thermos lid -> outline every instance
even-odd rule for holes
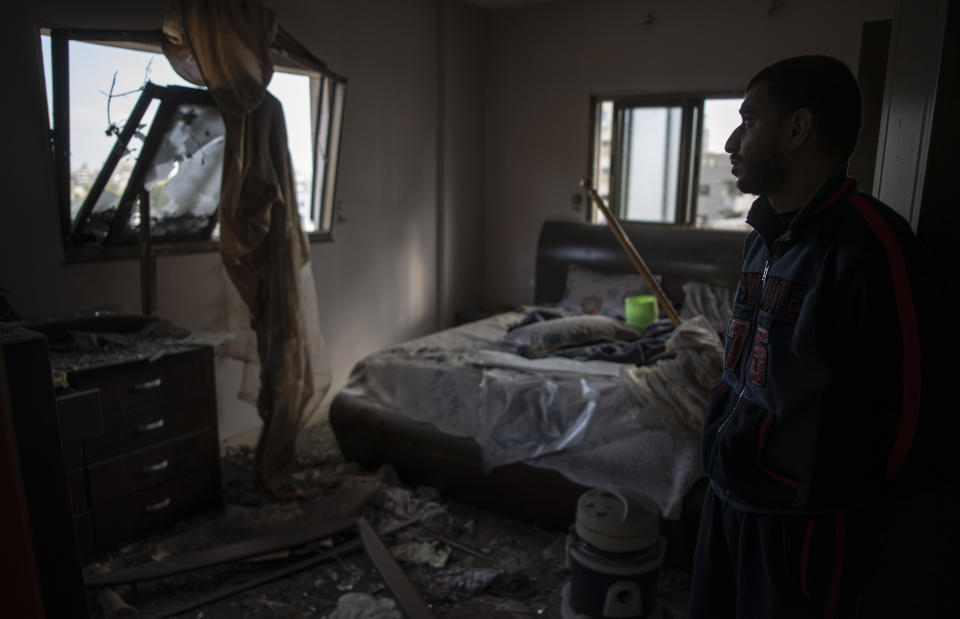
[[[644,550],[652,546],[658,540],[660,519],[658,506],[651,498],[643,494],[627,492],[616,488],[596,488],[586,492],[579,498],[575,528],[578,536],[583,540],[594,547],[607,552],[631,552]]]

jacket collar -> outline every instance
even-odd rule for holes
[[[812,221],[816,215],[848,193],[856,188],[856,180],[846,175],[846,165],[838,169],[804,205],[799,210],[788,226],[784,225],[780,216],[772,206],[766,196],[760,196],[753,203],[747,215],[746,222],[756,230],[768,245],[772,245],[774,241],[782,237],[786,242],[801,229]]]

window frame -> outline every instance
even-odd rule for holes
[[[210,91],[173,85],[161,86],[148,81],[122,130],[75,217],[71,221],[71,240],[75,241],[83,234],[96,205],[129,144],[137,126],[153,101],[159,102],[153,121],[124,190],[117,203],[117,211],[111,220],[110,229],[100,246],[111,247],[131,244],[137,237],[124,235],[137,198],[141,200],[141,213],[148,217],[140,221],[147,235],[151,236],[149,213],[149,193],[141,189],[144,178],[179,106],[184,104],[217,108]],[[215,210],[203,230],[194,234],[184,233],[163,235],[164,242],[174,244],[181,243],[202,242],[208,240],[217,222]]]
[[[607,205],[619,219],[652,226],[696,227],[702,145],[704,106],[706,99],[734,99],[743,97],[743,90],[720,89],[700,92],[654,94],[616,94],[610,95],[590,94],[588,176],[593,177],[597,174],[600,161],[600,123],[599,112],[602,102],[613,102],[613,111],[611,120],[610,193]],[[679,164],[676,185],[676,204],[674,222],[624,219],[623,206],[620,202],[622,155],[620,147],[624,126],[621,119],[625,110],[638,107],[677,107],[681,109],[681,127],[677,158]],[[602,215],[594,204],[588,200],[590,206],[584,214],[588,223],[599,224],[602,220]]]
[[[143,244],[107,242],[96,244],[77,244],[74,238],[79,220],[70,216],[70,77],[69,42],[74,41],[98,44],[114,43],[121,47],[161,54],[162,32],[157,30],[73,28],[37,24],[35,40],[43,72],[41,34],[50,36],[51,97],[47,95],[44,83],[43,109],[52,120],[49,139],[62,238],[67,263],[136,258],[141,256]],[[311,81],[311,140],[313,155],[310,214],[318,229],[306,234],[310,242],[332,242],[335,218],[337,179],[339,172],[339,157],[345,108],[347,78],[331,70],[280,26],[270,52],[274,66],[282,70],[319,76],[316,87]],[[149,242],[153,255],[176,255],[219,250],[219,241],[208,236],[204,239],[184,238],[155,239]],[[329,94],[331,118],[324,151],[329,163],[324,164],[323,192],[316,198],[317,141],[323,94]],[[207,90],[197,87],[200,98],[209,97]],[[113,155],[112,151],[98,172],[98,177]],[[215,215],[208,231],[212,231],[216,220]],[[52,102],[53,111],[47,109],[48,101]],[[313,202],[320,199],[319,207]]]

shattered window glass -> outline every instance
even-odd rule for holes
[[[143,186],[149,194],[151,236],[196,236],[209,230],[211,217],[215,215],[219,199],[225,136],[225,129],[221,114],[216,107],[181,103],[166,127],[155,155],[147,163]],[[138,234],[140,225],[140,209],[133,209],[127,227],[127,234]]]
[[[142,146],[145,135],[143,130],[137,130],[125,148],[123,157],[117,163],[110,174],[105,186],[93,205],[90,213],[77,228],[77,234],[80,239],[102,241],[107,237],[113,220],[119,207],[119,202],[127,187],[136,163],[136,155]],[[78,215],[94,184],[100,171],[98,167],[93,167],[85,161],[81,166],[71,174],[71,196],[70,215],[71,221],[78,223]],[[141,125],[145,127],[154,118],[160,101],[152,100],[148,107]],[[110,151],[103,152],[100,166],[103,166]],[[111,136],[110,145],[117,141],[116,136]]]
[[[122,132],[118,132],[114,146],[80,206],[74,214],[76,225],[75,238],[81,240],[133,242],[138,238],[142,222],[140,205],[145,201],[150,210],[150,237],[191,239],[199,240],[209,238],[219,201],[225,130],[220,112],[207,92],[192,88],[160,87],[148,81]],[[159,101],[147,134],[143,135],[145,110],[151,110]]]
[[[206,91],[182,80],[163,55],[155,31],[124,32],[101,30],[55,29],[42,31],[40,41],[65,242],[68,248],[135,244],[142,233],[142,206],[150,211],[149,235],[165,242],[216,239],[225,130],[220,115]],[[346,80],[303,49],[281,48],[274,59],[277,64],[268,89],[283,105],[298,210],[304,232],[331,232],[340,131]]]
[[[147,81],[163,85],[193,86],[176,74],[161,54],[89,42],[70,40],[69,53],[73,69],[69,75],[70,115],[69,149],[70,163],[70,219],[74,220],[92,185],[132,111]],[[154,102],[140,120],[141,128],[127,146],[125,157],[126,165],[118,166],[117,171],[95,212],[102,213],[110,209],[108,193],[114,194],[117,200],[125,187],[146,133],[151,124],[158,105]],[[99,240],[103,237],[90,230]]]

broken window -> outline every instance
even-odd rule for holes
[[[592,167],[598,194],[618,217],[625,220],[705,227],[745,227],[744,217],[752,199],[736,191],[729,191],[730,175],[728,157],[723,148],[726,138],[740,122],[738,114],[741,98],[692,96],[644,97],[594,97]],[[603,215],[595,210],[592,217],[594,222],[600,222]]]
[[[133,247],[145,231],[158,244],[208,241],[217,237],[217,219],[225,128],[219,111],[206,89],[194,87],[177,75],[159,50],[160,32],[54,30],[41,33],[54,156],[65,243],[72,254],[95,248],[94,256],[105,254],[103,248]],[[332,228],[341,122],[346,80],[329,70],[281,29],[273,50],[275,70],[268,89],[283,104],[298,210],[304,231],[314,238],[328,238]]]
[[[98,174],[88,188],[72,184],[72,196],[83,196],[81,204],[71,203],[73,229],[72,240],[77,244],[136,242],[146,214],[150,236],[163,241],[209,239],[215,224],[221,179],[225,128],[218,108],[207,91],[175,86],[161,87],[149,82],[143,89],[139,99]],[[142,122],[145,113],[155,102],[159,104],[150,123]],[[141,131],[148,123],[151,129],[145,134]]]

